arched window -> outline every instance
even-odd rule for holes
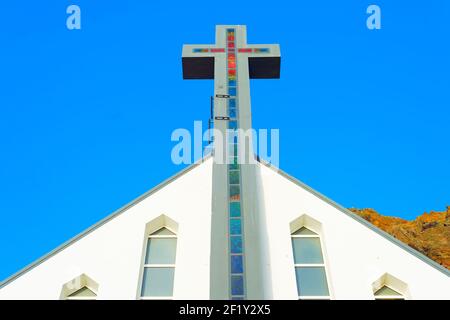
[[[68,282],[63,285],[61,294],[60,298],[67,300],[97,300],[97,294],[99,286],[96,282],[86,275],[82,274]]]
[[[302,227],[291,234],[294,260],[297,286],[299,299],[329,299],[330,297],[325,265],[322,249],[320,235],[305,227]]]
[[[176,234],[167,228],[163,227],[149,235],[146,245],[141,291],[141,299],[171,299],[173,295],[173,291],[175,264],[176,250],[177,241]]]
[[[374,282],[372,284],[372,288],[375,300],[406,300],[409,296],[408,284],[399,279],[388,273],[385,273]]]

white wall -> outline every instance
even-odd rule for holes
[[[63,285],[83,273],[99,284],[98,299],[136,299],[138,295],[139,282],[146,224],[152,220],[163,214],[178,223],[178,235],[174,292],[174,299],[209,299],[209,266],[212,165],[212,160],[210,159],[188,172],[129,209],[13,281],[0,290],[0,299],[59,299]]]
[[[298,185],[261,164],[261,173],[263,184],[264,203],[269,234],[269,253],[271,264],[271,271],[274,299],[297,299],[297,292],[290,235],[290,223],[305,214],[321,223],[323,235],[322,239],[329,276],[330,292],[333,299],[373,299],[372,288],[372,283],[386,272],[408,284],[410,299],[450,299],[450,278],[446,275],[398,246]]]

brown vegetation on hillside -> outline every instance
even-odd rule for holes
[[[384,231],[388,233],[447,268],[450,269],[450,206],[447,206],[446,211],[436,212],[438,211],[432,211],[419,216],[414,220],[410,221],[395,217],[384,216],[380,214],[373,209],[359,209],[351,208],[350,210]]]

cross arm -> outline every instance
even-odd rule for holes
[[[183,79],[214,79],[214,57],[218,54],[226,54],[224,49],[217,48],[211,45],[183,45],[182,56]]]
[[[242,48],[238,50],[240,54],[244,54],[248,55],[249,69],[249,75],[251,79],[269,79],[271,78],[276,79],[280,79],[280,67],[281,61],[280,48],[278,44],[272,45],[258,45],[248,45],[248,47]]]

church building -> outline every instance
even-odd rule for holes
[[[42,299],[97,300],[114,299],[136,300],[143,299],[219,299],[228,300],[265,299],[318,299],[327,300],[360,299],[364,300],[385,299],[450,299],[450,271],[446,269],[288,174],[255,156],[251,137],[239,134],[252,128],[250,93],[250,79],[280,78],[280,46],[273,44],[248,44],[245,25],[218,25],[214,45],[184,45],[182,51],[183,79],[214,79],[214,129],[225,138],[219,143],[215,135],[212,150],[208,155],[157,186],[9,278],[0,284],[0,299]]]

